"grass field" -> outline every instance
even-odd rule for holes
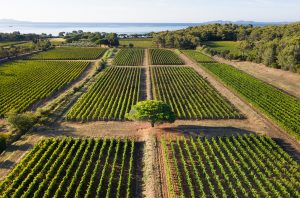
[[[50,41],[52,45],[58,45],[62,44],[67,40],[63,38],[52,38],[48,40]]]
[[[173,52],[173,51],[165,49],[150,49],[149,52],[150,61],[152,65],[183,65],[184,63],[178,56],[178,55]]]
[[[160,66],[158,67],[151,67],[153,95],[154,99],[160,100],[164,101],[170,105],[178,118],[185,119],[217,119],[238,118],[242,117],[238,111],[233,106],[233,105],[224,98],[205,80],[196,73],[193,69],[186,67],[171,67],[173,66],[165,67]]]
[[[71,62],[65,61],[59,62],[29,61],[14,61],[16,62],[11,62],[0,65],[0,117],[3,117],[5,113],[12,109],[15,109],[19,111],[24,111],[31,105],[40,99],[45,98],[66,85],[79,76],[89,64],[88,62]]]
[[[144,49],[138,49],[135,48],[131,49],[121,49],[118,53],[114,59],[112,63],[113,65],[124,66],[141,66],[143,65],[144,55]]]
[[[152,38],[134,38],[130,39],[121,39],[119,40],[120,46],[126,45],[127,47],[130,43],[134,45],[134,47],[143,48],[150,48],[155,47],[155,46],[152,41]]]
[[[268,116],[294,136],[299,140],[300,138],[300,100],[281,91],[267,84],[262,81],[255,78],[231,66],[224,64],[217,63],[213,64],[202,64],[205,68],[211,72],[219,78],[226,84],[232,88],[241,95],[250,103],[254,105],[264,112]]]
[[[14,41],[10,42],[0,42],[0,47],[7,47],[11,45],[19,45],[27,43],[31,43],[32,42],[24,41]]]
[[[85,121],[92,120],[123,120],[125,113],[127,113],[131,110],[131,106],[135,104],[139,101],[141,97],[141,78],[142,68],[132,68],[114,67],[110,67],[101,73],[99,77],[95,83],[89,90],[86,94],[84,94],[70,110],[65,117],[69,120],[81,120]]]
[[[241,53],[239,49],[238,50],[238,45],[239,43],[235,41],[212,41],[208,42],[205,42],[204,45],[219,52],[222,52],[227,50],[230,51],[231,54],[240,55],[241,55]]]
[[[300,192],[299,188],[300,180],[300,165],[295,161],[271,139],[266,137],[250,136],[215,137],[211,139],[203,138],[196,138],[171,140],[162,138],[162,150],[164,161],[167,184],[170,197],[237,197],[300,197]]]
[[[34,147],[30,153],[18,164],[4,181],[0,184],[0,193],[1,197],[47,197],[51,198],[66,197],[84,198],[93,197],[135,197],[135,183],[134,179],[137,177],[137,173],[133,170],[140,161],[136,157],[139,143],[129,140],[119,141],[121,140],[106,139],[102,140],[96,139],[79,139],[66,138],[62,139],[50,139],[44,140]]]
[[[31,59],[40,60],[54,60],[65,59],[72,60],[70,59],[79,60],[91,60],[96,59],[102,56],[106,50],[107,49],[101,48],[86,48],[68,47],[60,47],[44,52],[42,52],[32,56]]]
[[[181,52],[182,52],[186,55],[192,59],[193,59],[199,63],[211,63],[215,62],[212,58],[198,51],[194,50],[181,50]]]

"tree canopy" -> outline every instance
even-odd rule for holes
[[[146,121],[150,122],[153,128],[156,123],[161,124],[167,122],[167,123],[171,123],[175,122],[176,118],[175,113],[174,113],[169,105],[161,101],[152,100],[148,100],[146,101],[138,102],[137,104],[132,107],[132,109],[125,117],[130,120],[135,120]]]
[[[166,31],[153,34],[154,38],[153,39],[154,43],[159,47],[187,49],[194,49],[196,46],[201,45],[205,46],[205,42],[210,41],[239,41],[239,49],[242,53],[238,55],[233,54],[229,51],[220,52],[210,48],[206,48],[207,52],[213,55],[217,54],[229,59],[238,59],[251,61],[266,64],[267,66],[279,68],[286,70],[296,71],[300,71],[300,22],[283,25],[258,26],[254,27],[251,25],[219,24],[213,24],[197,26],[175,31]]]

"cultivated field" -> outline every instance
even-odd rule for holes
[[[42,60],[63,60],[61,59],[70,60],[93,60],[98,58],[102,56],[106,50],[107,49],[101,48],[89,48],[69,47],[60,47],[48,51],[46,52],[40,53],[32,56],[31,59]]]
[[[152,38],[132,38],[128,39],[121,39],[119,40],[120,44],[120,46],[126,45],[127,47],[129,44],[133,44],[135,46],[133,47],[146,48],[150,48],[155,47],[152,41]]]
[[[117,67],[110,67],[103,72],[99,74],[99,77],[92,87],[85,93],[69,111],[65,117],[69,120],[81,120],[85,121],[92,120],[123,120],[125,113],[127,113],[131,110],[131,106],[135,104],[140,100],[141,96],[141,82],[142,69],[135,67],[131,68]]]
[[[300,104],[299,100],[228,65],[216,63],[213,59],[195,50],[181,50],[130,48],[110,49],[102,56],[105,50],[100,48],[62,47],[35,55],[43,60],[16,61],[0,65],[0,117],[13,108],[19,111],[32,110],[39,108],[50,110],[46,124],[44,117],[24,135],[7,147],[0,157],[0,197],[53,197],[78,198],[101,197],[162,197],[166,198],[227,197],[300,197],[300,150],[300,143],[265,117],[263,112],[300,140]],[[169,104],[178,117],[174,123],[161,123],[152,128],[147,121],[127,121],[125,116],[137,102],[148,99],[161,100]],[[6,136],[9,129],[6,119],[0,119],[0,147],[3,142],[2,135]]]
[[[225,83],[239,93],[245,99],[252,104],[256,106],[270,117],[275,121],[281,126],[293,135],[298,139],[300,139],[300,113],[300,101],[294,97],[291,96],[251,76],[235,68],[225,64],[215,63],[217,64],[202,64],[203,66],[219,78]]]
[[[18,45],[30,43],[31,42],[25,41],[13,41],[11,42],[0,42],[0,47],[8,47],[12,45]]]
[[[143,65],[144,55],[144,49],[138,49],[135,48],[131,49],[121,49],[118,53],[114,59],[112,63],[113,65],[122,66],[141,66]]]
[[[169,197],[300,197],[300,165],[295,161],[285,152],[270,138],[259,136],[233,136],[231,137],[215,137],[211,139],[203,138],[195,138],[171,140],[163,138],[161,147],[162,151],[164,166],[163,170],[166,178],[166,184]]]
[[[149,49],[149,51],[150,61],[152,65],[183,65],[184,63],[173,51],[165,49]]]
[[[136,164],[140,162],[136,157],[139,147],[139,143],[127,139],[123,141],[111,139],[106,139],[102,140],[96,139],[75,139],[71,138],[57,139],[52,138],[44,140],[34,147],[30,153],[16,166],[5,180],[0,184],[0,193],[1,197],[69,197],[130,197],[135,197],[135,180],[138,171],[134,171]]]
[[[151,71],[153,94],[154,99],[161,100],[168,103],[179,118],[184,119],[219,119],[238,118],[242,118],[242,115],[223,97],[205,80],[198,75],[192,68],[184,67],[163,67],[150,67]]]
[[[193,59],[199,63],[211,63],[215,62],[212,58],[198,51],[194,50],[181,50],[181,52],[182,52],[188,56],[189,57]]]
[[[231,41],[209,41],[211,42],[206,42],[203,44],[210,48],[219,52],[228,51],[230,51],[230,53],[236,55],[236,56],[241,55],[241,51],[238,48],[239,42]]]
[[[17,61],[6,63],[0,66],[0,117],[12,109],[19,111],[23,111],[40,99],[49,96],[75,79],[80,75],[89,64],[88,62],[73,62],[63,61],[59,62],[51,61],[46,62],[44,61]]]

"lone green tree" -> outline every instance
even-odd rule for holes
[[[156,123],[162,124],[163,123],[171,123],[175,122],[176,118],[175,113],[174,113],[169,105],[161,101],[152,100],[149,100],[145,101],[139,102],[135,105],[134,105],[129,113],[125,115],[126,118],[130,120],[135,120],[146,121],[150,122],[152,127],[154,127]]]

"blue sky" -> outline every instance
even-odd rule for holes
[[[300,0],[0,0],[1,7],[0,18],[34,21],[49,22],[202,22],[216,20],[249,20],[269,22],[274,21],[300,21]]]

